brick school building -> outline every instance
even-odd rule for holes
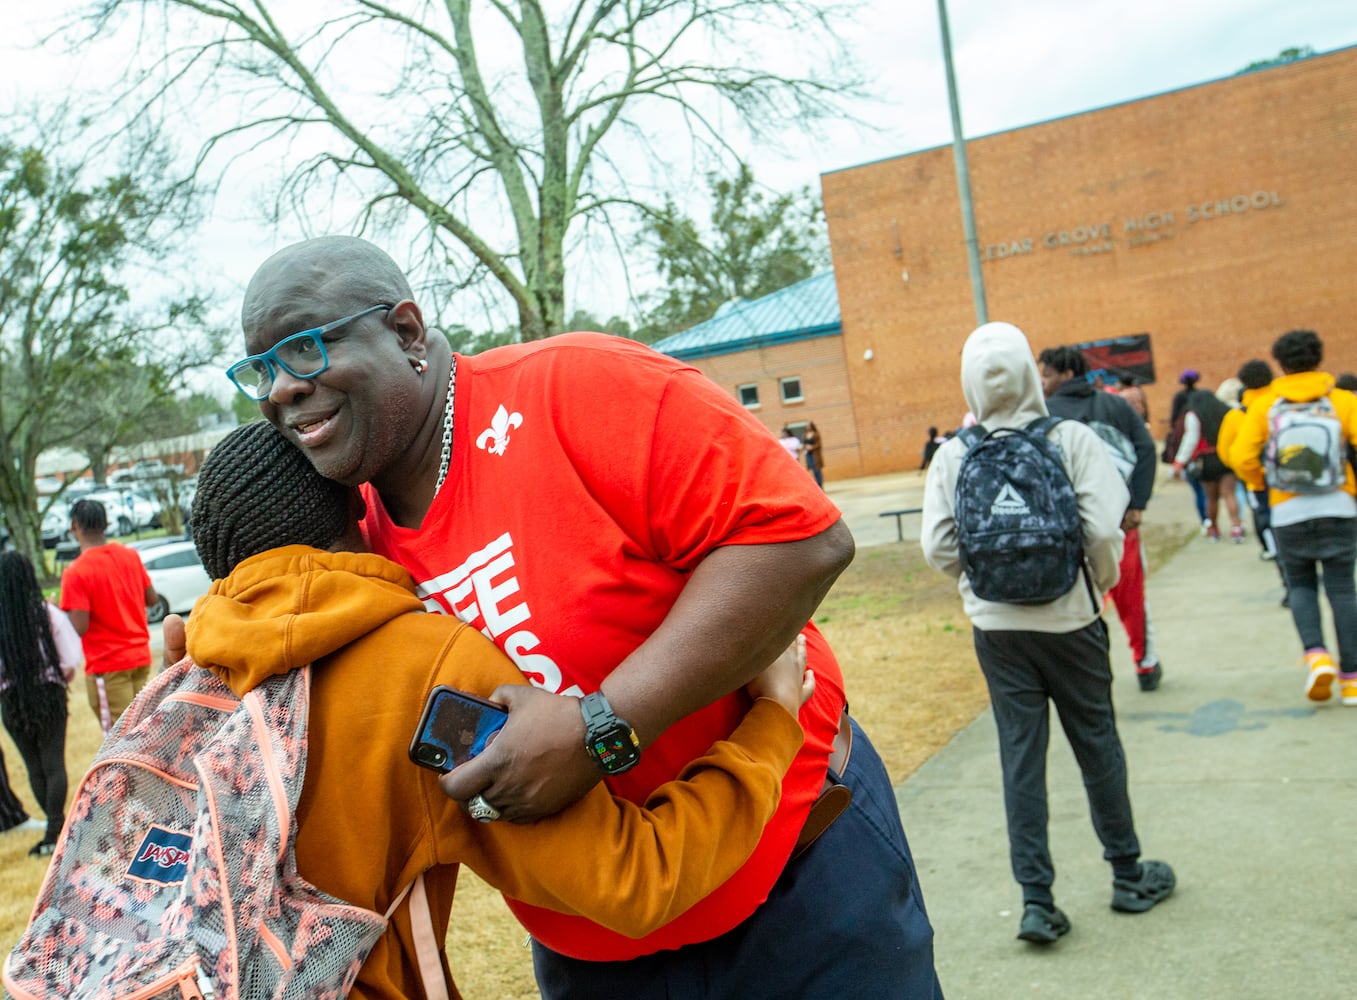
[[[1326,344],[1325,367],[1335,373],[1357,369],[1357,47],[972,140],[968,152],[975,220],[990,319],[1012,322],[1026,331],[1034,347],[1086,342],[1115,363],[1118,349],[1130,368],[1154,379],[1146,386],[1154,434],[1162,437],[1179,372],[1195,367],[1211,389],[1251,357],[1267,357],[1274,338],[1292,328],[1315,329]],[[926,426],[955,427],[966,411],[959,384],[959,350],[976,322],[951,145],[824,174],[822,184],[840,306],[844,354],[862,475],[912,468]]]

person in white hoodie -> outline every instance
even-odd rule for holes
[[[957,579],[966,612],[971,620],[977,657],[988,686],[999,739],[1012,871],[1023,892],[1024,908],[1018,938],[1047,945],[1070,930],[1069,918],[1055,905],[1052,889],[1055,874],[1047,840],[1046,755],[1049,736],[1049,702],[1054,702],[1084,778],[1094,828],[1113,871],[1112,909],[1132,913],[1146,912],[1173,891],[1176,876],[1164,861],[1142,861],[1128,793],[1126,763],[1113,712],[1108,637],[1100,606],[1083,580],[1051,603],[1023,605],[985,601],[974,594],[963,570],[956,513],[956,483],[968,444],[958,437],[940,447],[928,469],[923,506],[922,547],[929,565]],[[1029,343],[1021,330],[1008,323],[987,323],[971,333],[962,350],[961,379],[964,398],[984,429],[1021,428],[1048,415],[1040,378]],[[1123,542],[1121,520],[1129,499],[1127,489],[1096,433],[1078,421],[1064,420],[1049,433],[1061,453],[1078,502],[1088,583],[1101,596],[1118,581]]]

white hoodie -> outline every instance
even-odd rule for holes
[[[966,613],[978,629],[1067,633],[1084,627],[1100,615],[1082,577],[1069,592],[1050,604],[1024,605],[990,602],[975,597],[962,570],[955,517],[955,484],[966,446],[955,437],[938,449],[928,470],[924,494],[921,544],[928,564],[958,579]],[[1023,427],[1048,413],[1030,344],[1021,330],[1008,323],[988,323],[971,333],[962,349],[961,378],[964,399],[985,429]],[[1127,489],[1097,434],[1078,421],[1062,420],[1052,431],[1049,438],[1059,447],[1076,493],[1082,522],[1086,565],[1099,598],[1117,582],[1124,537],[1119,525],[1130,498]]]

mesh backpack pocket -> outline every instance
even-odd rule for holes
[[[1069,592],[1077,580],[1083,564],[1082,525],[1076,496],[1057,447],[1046,437],[1060,418],[1043,417],[1023,429],[1001,428],[989,432],[978,426],[965,429],[960,435],[967,449],[959,468],[955,490],[955,514],[962,565],[973,593],[982,600],[1018,604],[1048,604]]]
[[[1347,444],[1341,423],[1328,395],[1302,402],[1279,397],[1268,410],[1269,437],[1263,456],[1267,484],[1272,488],[1296,494],[1320,494],[1333,492],[1343,487],[1346,479]]]
[[[18,1000],[59,997],[89,1000],[151,1000],[162,997],[286,998],[342,997],[350,990],[367,955],[386,927],[385,917],[326,895],[296,872],[294,812],[304,780],[310,667],[270,679],[239,701],[216,676],[185,660],[159,675],[124,713],[80,783],[29,924],[4,966],[4,987]]]

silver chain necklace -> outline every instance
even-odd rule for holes
[[[443,417],[443,426],[442,445],[439,470],[435,486],[435,498],[443,485],[449,470],[452,447],[454,412],[454,400],[456,369],[456,354],[451,358],[451,367],[447,391],[447,397]]]

